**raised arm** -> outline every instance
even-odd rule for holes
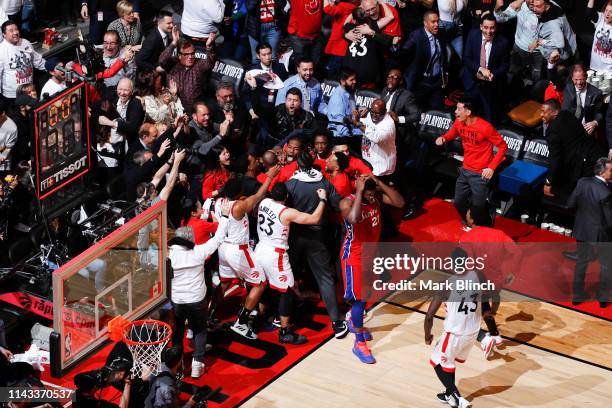
[[[361,219],[361,213],[362,195],[365,184],[367,177],[361,176],[357,179],[355,188],[356,188],[354,200],[346,198],[340,202],[340,206],[342,215],[349,223],[353,224],[358,223]]]
[[[310,214],[296,210],[297,209],[288,208],[281,213],[280,219],[282,224],[285,225],[292,223],[307,225],[319,224],[324,213],[325,205],[327,201],[326,196],[326,191],[323,189],[318,189],[317,192],[320,201],[314,212]]]
[[[373,179],[376,183],[378,187],[382,190],[383,195],[382,199],[385,204],[398,208],[404,207],[405,201],[401,194],[396,190],[383,182],[371,173],[368,177]]]
[[[382,29],[392,22],[395,18],[391,10],[389,5],[383,2],[378,3],[381,5],[383,10],[384,10],[385,17],[379,18],[376,23],[379,28]]]
[[[166,184],[160,193],[160,199],[166,201],[167,201],[173,189],[175,184],[178,177],[179,170],[180,164],[184,158],[185,158],[186,154],[185,150],[180,150],[175,152],[175,156],[171,172]]]
[[[258,190],[254,195],[250,196],[241,202],[234,206],[233,213],[234,218],[238,219],[242,218],[245,213],[249,213],[264,197],[273,178],[278,174],[280,170],[280,166],[277,165],[269,169],[266,175],[266,181],[262,184]]]

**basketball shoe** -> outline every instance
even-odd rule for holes
[[[354,326],[351,318],[350,318],[346,321],[349,332],[354,333],[352,334],[357,334],[357,331]],[[373,338],[371,333],[364,326],[364,331],[363,332],[365,341],[372,341]]]
[[[489,357],[495,345],[495,340],[488,332],[483,339],[481,341],[481,347],[483,351],[483,354],[486,360]]]
[[[361,362],[368,364],[374,364],[376,361],[368,347],[366,342],[358,342],[356,339],[352,350],[353,354],[357,356]]]
[[[443,404],[447,404],[451,406],[452,407],[457,407],[457,401],[453,395],[447,395],[446,392],[442,392],[436,395],[438,401]]]
[[[203,362],[195,361],[197,360],[192,360],[191,375],[192,378],[198,378],[202,375],[205,370],[205,366]]]
[[[470,402],[464,398],[462,397],[460,397],[458,401],[457,406],[459,408],[471,408],[472,406]]]
[[[240,324],[237,320],[231,327],[230,325],[230,329],[236,333],[248,339],[253,340],[257,339],[257,336],[251,329],[247,324]]]

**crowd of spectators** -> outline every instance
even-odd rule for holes
[[[192,240],[203,236],[195,219],[210,212],[212,200],[223,195],[226,181],[243,177],[253,195],[261,184],[292,183],[300,169],[298,159],[307,153],[333,189],[329,207],[338,211],[338,199],[353,194],[358,176],[371,174],[400,191],[406,199],[405,216],[409,217],[427,194],[419,189],[428,170],[411,168],[412,159],[423,146],[417,139],[420,116],[430,110],[447,110],[457,114],[457,122],[439,145],[460,136],[478,163],[464,163],[458,186],[462,217],[470,205],[486,206],[489,179],[493,179],[506,147],[494,128],[508,122],[507,112],[525,100],[533,88],[543,88],[542,128],[522,129],[526,137],[544,137],[550,146],[549,173],[543,195],[569,195],[579,178],[588,174],[598,156],[612,156],[612,112],[601,90],[587,82],[589,70],[612,72],[612,2],[579,4],[549,0],[482,1],[474,0],[245,0],[184,0],[181,8],[167,7],[158,12],[152,28],[145,34],[139,13],[142,2],[118,1],[83,1],[79,14],[90,22],[90,39],[100,47],[105,70],[96,74],[97,82],[90,95],[90,136],[96,155],[90,185],[103,187],[119,179],[126,200],[151,201],[152,189],[163,189],[165,173],[177,168],[174,164],[180,155],[177,183],[167,196],[169,223],[175,228],[193,225]],[[66,88],[66,75],[57,67],[79,69],[73,61],[42,58],[20,34],[20,22],[12,1],[0,2],[8,19],[3,23],[0,50],[0,174],[0,238],[3,250],[31,219],[21,213],[30,188],[28,160],[31,154],[29,111],[36,102]],[[310,264],[319,286],[328,296],[332,266],[336,263],[340,226],[324,222],[322,229],[332,234],[304,234],[299,238],[323,255],[314,258],[329,265]],[[214,64],[223,59],[237,60],[247,73],[241,82],[226,77],[212,81]],[[579,39],[592,33],[576,33],[566,17],[571,11],[594,24],[592,47]],[[495,156],[480,155],[482,133],[502,151]],[[39,93],[32,85],[34,69],[47,71],[50,77]],[[356,91],[366,89],[378,94],[367,106],[357,101]],[[326,95],[324,82],[338,81],[334,91]],[[282,166],[269,183],[266,177],[276,166]],[[338,320],[336,308],[327,305],[333,320]],[[459,104],[451,95],[458,91],[464,94]]]

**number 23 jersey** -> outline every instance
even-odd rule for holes
[[[478,276],[475,271],[469,271],[461,275],[454,275],[448,278],[448,282],[452,285],[452,289],[445,303],[447,313],[444,322],[444,331],[459,335],[470,335],[479,331],[481,319],[481,307],[480,303],[481,297],[480,291],[476,290],[471,290],[468,286],[472,283],[480,283]]]
[[[286,226],[281,223],[280,217],[281,213],[288,207],[269,198],[262,200],[258,207],[257,224],[258,235],[260,243],[264,243],[276,248],[288,249],[288,245],[289,225]]]

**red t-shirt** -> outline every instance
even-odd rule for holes
[[[544,97],[544,101],[548,100],[549,99],[554,99],[558,100],[561,105],[563,102],[563,93],[562,91],[558,91],[552,82],[551,81],[545,90]]]
[[[484,262],[485,267],[482,271],[484,277],[493,281],[496,285],[501,285],[506,274],[502,266],[505,261],[511,261],[516,254],[520,251],[514,240],[502,231],[494,228],[476,226],[461,236],[459,240],[460,245],[472,258],[481,257],[485,257]]]
[[[191,217],[186,225],[192,227],[194,234],[195,244],[198,245],[205,243],[210,239],[211,235],[215,233],[218,226],[218,222],[210,222],[199,218]]]
[[[390,36],[396,37],[400,36],[401,38],[402,34],[399,15],[397,11],[393,6],[389,5],[390,10],[394,17],[394,20],[392,21],[386,26],[381,30],[382,33]],[[380,10],[380,18],[385,17],[385,11],[380,4],[379,6]]]
[[[338,193],[342,198],[349,196],[353,193],[353,188],[350,179],[346,173],[341,173],[332,179],[330,173],[324,172],[325,177],[327,178],[334,187]]]
[[[212,198],[212,192],[220,189],[225,183],[229,179],[230,173],[226,170],[216,170],[211,172],[207,172],[204,177],[202,189],[202,197],[205,199]]]
[[[274,183],[279,182],[285,182],[289,180],[290,180],[293,175],[298,169],[298,164],[296,160],[295,160],[290,163],[284,166],[279,172],[277,180],[273,180]]]
[[[275,0],[261,0],[260,11],[260,23],[267,23],[274,22],[275,4]]]
[[[322,14],[323,4],[322,0],[293,0],[291,3],[290,17],[288,25],[288,33],[295,36],[308,39],[315,39],[321,35],[322,23]]]
[[[344,37],[344,30],[343,28],[346,17],[352,13],[352,12],[357,6],[354,4],[346,2],[334,4],[329,4],[323,8],[324,12],[332,17],[331,33],[325,49],[325,53],[330,55],[341,56],[341,57],[345,56],[348,47],[348,43]]]
[[[495,170],[500,163],[505,159],[505,154],[507,150],[507,145],[502,137],[491,124],[481,118],[477,117],[475,122],[468,126],[457,118],[450,130],[443,136],[446,141],[451,141],[457,137],[461,137],[464,153],[463,167],[467,170],[480,174],[484,168],[488,168]],[[493,155],[493,145],[498,147],[497,153]]]

